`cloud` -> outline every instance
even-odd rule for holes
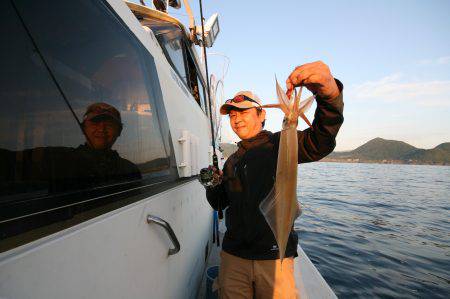
[[[434,65],[449,65],[450,63],[450,56],[444,56],[434,59],[424,59],[418,62],[419,65],[429,66]]]
[[[450,107],[450,80],[420,81],[413,81],[401,80],[405,77],[401,73],[397,73],[382,78],[375,81],[368,81],[358,85],[350,86],[348,90],[349,98],[357,100],[378,100],[388,102],[404,102],[412,104],[416,104],[421,106],[442,107]]]
[[[439,64],[450,64],[450,56],[447,56],[439,58],[437,60],[438,65]]]

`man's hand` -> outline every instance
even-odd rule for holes
[[[338,87],[334,79],[328,66],[321,61],[317,61],[315,62],[309,63],[296,67],[294,71],[291,73],[286,81],[287,92],[287,96],[290,97],[295,87],[302,85],[319,97],[327,99],[332,99],[337,97],[340,92]]]
[[[223,178],[223,172],[219,169],[214,166],[209,166],[209,168],[212,168],[213,174],[213,176],[212,185],[215,186],[221,183]]]
[[[214,166],[210,165],[210,166],[206,168],[202,168],[200,171],[199,180],[201,184],[207,188],[214,187],[218,185],[222,182],[223,174],[223,172],[219,169]]]

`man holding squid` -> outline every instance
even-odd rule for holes
[[[249,90],[238,93],[221,107],[221,114],[229,115],[231,127],[241,140],[238,144],[238,150],[228,158],[222,171],[215,170],[222,178],[220,185],[207,188],[207,198],[214,210],[226,208],[226,222],[227,230],[223,239],[219,280],[219,298],[297,298],[293,267],[293,260],[297,255],[298,238],[292,226],[286,240],[285,252],[280,252],[275,236],[260,209],[261,202],[270,194],[274,187],[277,168],[278,151],[280,146],[280,132],[273,133],[263,129],[266,114],[258,97]],[[298,150],[298,163],[318,161],[333,151],[337,134],[343,122],[343,109],[342,84],[333,77],[328,66],[320,61],[297,66],[286,81],[287,97],[291,97],[295,87],[304,86],[314,94],[317,104],[314,120],[311,127],[303,131],[297,131]],[[284,256],[282,264],[280,258]]]

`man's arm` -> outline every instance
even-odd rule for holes
[[[298,154],[299,152],[298,162],[301,163],[315,161],[319,160],[332,152],[335,146],[335,139],[340,127],[343,122],[343,101],[342,94],[343,86],[339,81],[334,79],[328,66],[321,61],[317,61],[299,66],[295,68],[286,81],[287,93],[289,98],[296,86],[304,86],[316,95],[317,107],[312,127],[302,132],[298,132]]]
[[[219,210],[219,208],[222,210],[229,205],[229,201],[225,190],[225,186],[226,182],[224,182],[223,178],[225,173],[214,167],[213,168],[215,175],[220,183],[213,187],[206,187],[206,196],[209,203],[214,210]],[[226,160],[224,167],[224,172],[226,172],[226,167],[230,160]]]
[[[206,196],[209,203],[214,210],[218,210],[219,209],[219,205],[220,203],[220,208],[223,209],[229,205],[229,202],[227,197],[226,194],[224,186],[224,182],[222,182],[222,183],[214,187],[207,187],[206,190]]]
[[[314,120],[311,127],[303,131],[298,131],[298,162],[301,163],[316,161],[321,159],[326,156],[334,150],[336,143],[335,139],[344,120],[343,113],[343,98],[342,91],[343,87],[342,83],[337,80],[336,81],[340,92],[338,96],[332,99],[323,98],[319,96],[316,96],[317,107],[315,113]]]

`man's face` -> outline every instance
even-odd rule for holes
[[[84,123],[84,132],[86,136],[87,141],[90,147],[97,150],[101,150],[110,149],[115,142],[119,134],[120,126],[114,121],[107,119],[98,121],[86,120]]]
[[[230,120],[230,124],[234,132],[238,135],[240,139],[247,139],[256,136],[262,129],[262,123],[265,118],[265,111],[263,110],[258,114],[256,108],[249,108],[251,109],[239,110],[231,110],[229,114]]]

